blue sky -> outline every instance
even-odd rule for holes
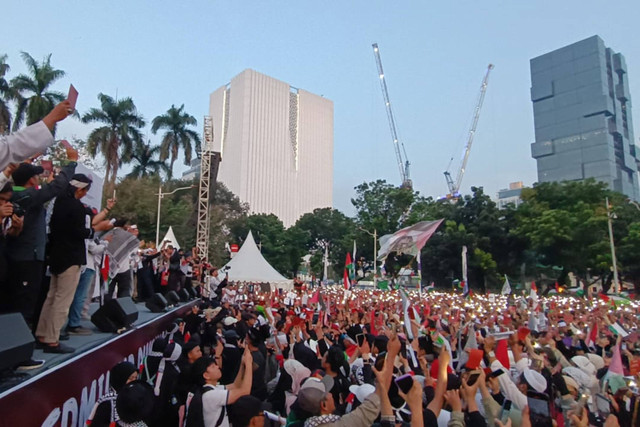
[[[25,50],[38,59],[51,52],[53,65],[68,73],[55,87],[64,93],[72,82],[80,92],[77,108],[81,112],[98,105],[97,93],[131,97],[148,121],[174,104],[182,105],[201,122],[208,109],[208,94],[248,67],[334,101],[334,206],[350,214],[354,185],[381,178],[395,184],[400,183],[371,45],[378,42],[400,134],[411,162],[414,187],[424,195],[438,196],[447,193],[443,173],[453,156],[455,165],[461,156],[483,75],[489,62],[495,64],[462,188],[468,194],[470,185],[483,186],[491,196],[514,180],[530,185],[536,180],[535,162],[529,155],[534,136],[528,59],[598,33],[609,47],[626,55],[632,99],[640,100],[640,49],[637,19],[640,14],[640,1],[626,0],[609,4],[594,0],[462,1],[346,1],[342,2],[318,1],[49,1],[20,0],[4,4],[0,52],[8,53],[12,76],[25,70],[18,53]],[[59,128],[59,137],[85,137],[90,128],[69,119]],[[633,113],[635,124],[640,125],[640,106]],[[177,163],[176,174],[187,168]],[[160,139],[146,131],[154,143]]]

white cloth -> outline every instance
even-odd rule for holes
[[[0,136],[0,170],[4,169],[9,163],[19,163],[34,155],[45,151],[47,147],[54,143],[54,138],[44,122],[40,121],[10,135],[4,136]]]
[[[214,389],[203,394],[202,397],[204,426],[216,426],[221,413],[228,401],[228,393],[229,393],[223,385],[218,385],[214,386],[208,385],[203,386]],[[229,427],[228,414],[225,413],[222,423],[218,426],[223,427]]]
[[[515,383],[511,379],[509,375],[501,375],[498,378],[501,390],[507,400],[511,400],[518,410],[523,410],[528,404],[527,397],[520,391]],[[508,373],[499,360],[494,360],[491,366],[491,371],[503,370],[508,374]],[[519,373],[522,366],[522,361],[527,359],[521,359],[515,366]]]

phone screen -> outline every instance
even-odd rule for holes
[[[359,334],[355,336],[358,344],[358,346],[362,346],[364,344],[365,336],[364,334]]]
[[[412,386],[413,386],[413,379],[412,375],[408,374],[406,374],[402,376],[395,379],[395,381],[398,387],[402,392],[406,394],[410,391]]]
[[[375,365],[376,370],[381,371],[384,367],[384,363],[386,355],[386,352],[380,352],[376,358]]]
[[[490,378],[494,378],[498,377],[503,374],[504,374],[504,372],[501,368],[500,370],[492,371],[489,375]]]
[[[506,424],[509,417],[509,413],[511,408],[511,401],[509,400],[505,400],[502,406],[499,418],[503,424]]]

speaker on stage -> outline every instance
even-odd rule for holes
[[[191,297],[189,292],[184,288],[182,288],[178,293],[179,297],[181,301],[185,302],[189,301]]]
[[[98,327],[98,329],[104,332],[116,332],[121,329],[130,327],[138,318],[138,311],[136,306],[131,297],[124,297],[115,299],[109,300],[92,315],[91,319],[92,323]]]
[[[158,313],[166,311],[168,303],[164,296],[159,293],[155,293],[152,297],[147,300],[145,304],[148,309],[153,313]]]
[[[13,367],[21,362],[29,360],[32,356],[35,346],[35,341],[28,326],[20,313],[0,314],[0,372]]]
[[[165,296],[166,299],[170,306],[171,305],[175,305],[179,303],[180,301],[180,296],[174,291],[169,291]]]

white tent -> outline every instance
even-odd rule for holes
[[[231,261],[224,266],[229,268],[228,273],[229,281],[265,282],[268,282],[281,288],[285,287],[288,288],[292,286],[292,281],[284,277],[278,272],[265,260],[256,244],[251,231],[249,231],[246,239],[239,251],[235,255]]]
[[[180,246],[175,236],[171,226],[170,226],[166,234],[162,240],[160,241],[160,245],[161,247],[163,242],[167,241],[175,248],[180,250]]]

